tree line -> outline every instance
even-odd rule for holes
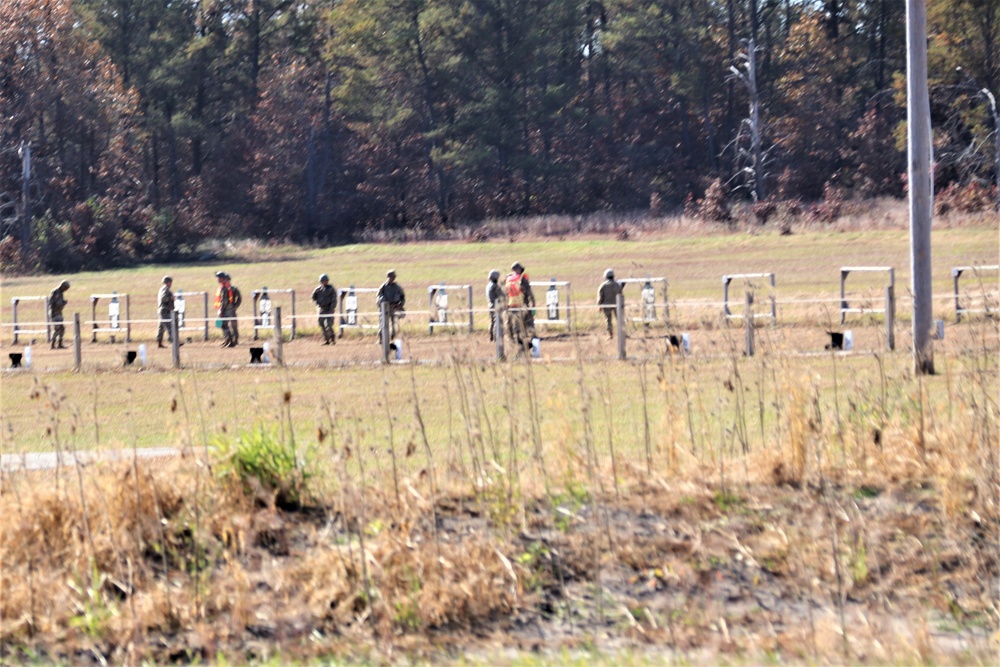
[[[349,240],[362,229],[435,228],[520,215],[649,209],[659,212],[695,205],[707,192],[766,203],[844,197],[901,196],[905,189],[905,3],[895,0],[104,0],[5,0],[0,9],[0,262],[56,271],[178,257],[208,237],[236,236],[327,243]],[[931,85],[937,189],[988,191],[998,169],[997,112],[992,96],[1000,96],[1000,4],[994,0],[928,0]],[[20,233],[24,198],[30,202],[30,241],[22,248]],[[25,188],[21,148],[32,151],[32,178]]]

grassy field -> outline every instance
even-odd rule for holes
[[[167,446],[184,450],[177,460],[70,466],[42,473],[3,473],[0,482],[0,662],[236,661],[467,662],[488,664],[587,663],[992,662],[1000,645],[998,602],[1000,329],[994,319],[972,318],[935,343],[937,376],[914,377],[905,326],[898,327],[896,352],[884,351],[879,321],[858,318],[859,350],[845,354],[822,351],[825,320],[808,314],[800,321],[758,330],[759,354],[743,357],[743,331],[697,316],[684,324],[697,335],[692,356],[669,354],[659,330],[630,329],[630,362],[614,361],[613,344],[596,329],[544,335],[542,360],[493,363],[485,334],[425,336],[414,323],[405,348],[414,363],[381,366],[371,337],[343,339],[331,350],[308,338],[288,343],[289,368],[251,368],[205,343],[184,346],[188,368],[173,372],[160,350],[145,370],[119,368],[121,345],[87,346],[85,373],[66,372],[66,353],[40,353],[37,371],[3,375],[2,453]],[[308,285],[320,270],[374,283],[391,262],[405,284],[464,282],[518,258],[536,278],[556,276],[595,287],[605,265],[615,266],[620,276],[664,273],[684,299],[716,299],[723,272],[775,270],[782,290],[807,298],[834,293],[841,264],[896,264],[898,291],[906,282],[906,234],[894,231],[751,236],[690,234],[676,239],[372,246],[320,251],[280,248],[269,261],[219,265],[262,283]],[[948,289],[951,265],[997,261],[996,228],[935,231],[935,289]],[[162,267],[70,277],[83,295],[123,282],[154,293]],[[41,290],[56,277],[4,281],[4,295]],[[209,283],[214,266],[170,268],[176,280]]]
[[[217,286],[213,276],[217,270],[228,270],[245,295],[241,316],[250,317],[250,291],[264,287],[297,289],[298,311],[307,315],[311,310],[308,298],[320,273],[328,273],[335,287],[376,287],[383,282],[387,268],[396,268],[414,311],[427,310],[427,287],[441,283],[473,285],[475,308],[485,308],[483,291],[489,269],[498,268],[504,276],[513,261],[521,261],[534,281],[557,279],[571,281],[574,302],[591,304],[606,267],[614,267],[618,278],[656,276],[667,277],[673,318],[688,329],[721,310],[721,279],[724,274],[775,272],[782,321],[823,322],[837,307],[839,296],[839,269],[843,266],[894,266],[901,322],[908,320],[909,242],[905,230],[820,231],[784,236],[776,234],[658,235],[645,239],[618,241],[605,238],[474,243],[443,242],[406,245],[353,245],[321,250],[237,247],[218,260],[199,265],[155,266],[72,275],[66,313],[80,312],[83,320],[90,319],[89,294],[130,293],[133,319],[155,319],[155,297],[164,273],[173,275],[175,290],[214,292]],[[997,225],[935,230],[933,253],[935,302],[939,317],[953,319],[951,268],[976,264],[997,264],[1000,259]],[[0,322],[11,323],[10,296],[46,295],[64,276],[5,277],[0,285]],[[852,299],[882,299],[885,276],[858,274],[849,280]],[[151,322],[136,326],[136,339],[152,340],[156,325]],[[25,303],[19,319],[44,317],[39,306],[33,309]],[[0,327],[0,346],[10,341],[11,327]],[[972,292],[978,291],[974,277],[966,276],[963,284]],[[734,299],[741,304],[742,289],[734,284]],[[812,303],[793,306],[791,302],[803,299]],[[987,275],[987,290],[997,291]]]

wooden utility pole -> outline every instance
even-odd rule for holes
[[[931,237],[933,190],[931,156],[931,134],[927,66],[926,0],[907,0],[907,85],[908,173],[911,253],[911,273],[913,300],[913,336],[915,373],[934,374],[933,353],[930,336],[932,324]]]

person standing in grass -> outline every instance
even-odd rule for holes
[[[49,314],[49,318],[53,326],[51,344],[51,349],[64,349],[63,339],[65,331],[63,311],[68,302],[63,294],[70,288],[70,283],[64,280],[56,288],[51,291],[48,301]]]
[[[530,347],[533,334],[533,317],[532,310],[535,306],[535,300],[528,276],[521,262],[515,262],[511,268],[511,273],[506,277],[504,289],[508,303],[508,331],[512,341],[517,343],[525,352]]]
[[[315,288],[312,294],[312,300],[317,304],[319,325],[324,337],[324,345],[335,344],[335,337],[333,323],[337,302],[337,295],[335,287],[329,284],[329,276],[324,273],[319,278],[320,285]]]
[[[396,281],[396,273],[394,269],[387,272],[387,280],[380,287],[377,294],[377,303],[381,312],[381,303],[388,303],[388,309],[390,333],[390,340],[395,339],[397,331],[397,320],[403,316],[405,304],[405,294],[403,289]]]
[[[221,321],[221,327],[225,338],[220,347],[234,347],[238,345],[238,337],[237,310],[242,301],[241,293],[238,288],[232,285],[231,278],[227,273],[220,271],[215,274],[219,284],[219,289],[217,293],[215,303],[217,311],[217,316]]]
[[[494,270],[489,273],[486,289],[486,296],[489,304],[490,312],[490,320],[489,337],[491,342],[495,342],[496,323],[497,319],[505,307],[506,298],[503,287],[499,283],[500,273],[498,270]]]
[[[607,330],[609,338],[613,338],[613,318],[616,312],[617,302],[618,295],[622,294],[622,288],[621,284],[615,281],[613,269],[609,268],[604,273],[605,281],[600,285],[598,293],[598,303],[605,317],[607,326]]]
[[[175,306],[175,297],[172,291],[172,277],[168,275],[163,278],[161,287],[158,293],[157,301],[158,305],[158,318],[159,320],[156,339],[158,348],[164,348],[163,341],[164,332],[166,332],[169,342],[173,343],[172,319]]]

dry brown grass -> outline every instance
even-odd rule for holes
[[[648,391],[632,393],[629,421],[614,420],[605,409],[620,399],[611,380],[613,367],[636,379],[642,367],[579,364],[561,390],[540,396],[538,369],[514,363],[491,370],[458,361],[430,381],[444,385],[432,402],[448,409],[428,431],[429,400],[411,369],[409,397],[383,392],[383,403],[350,414],[329,408],[310,439],[295,428],[291,383],[279,395],[274,436],[308,472],[305,503],[285,508],[277,490],[252,475],[234,474],[231,459],[204,449],[200,422],[212,399],[178,383],[178,443],[187,454],[170,464],[107,464],[4,477],[0,503],[0,643],[5,661],[165,661],[341,658],[387,662],[415,657],[438,660],[470,651],[488,655],[501,645],[522,651],[603,650],[661,661],[986,662],[997,652],[1000,512],[997,460],[997,360],[992,343],[939,354],[942,376],[928,381],[892,370],[888,393],[880,381],[881,355],[868,357],[868,373],[832,355],[823,374],[775,351],[714,366],[670,356],[647,364]],[[51,422],[65,433],[64,448],[89,427],[58,393],[46,388]],[[372,433],[375,423],[394,420],[394,443]],[[982,323],[984,341],[997,335],[993,324]]]

